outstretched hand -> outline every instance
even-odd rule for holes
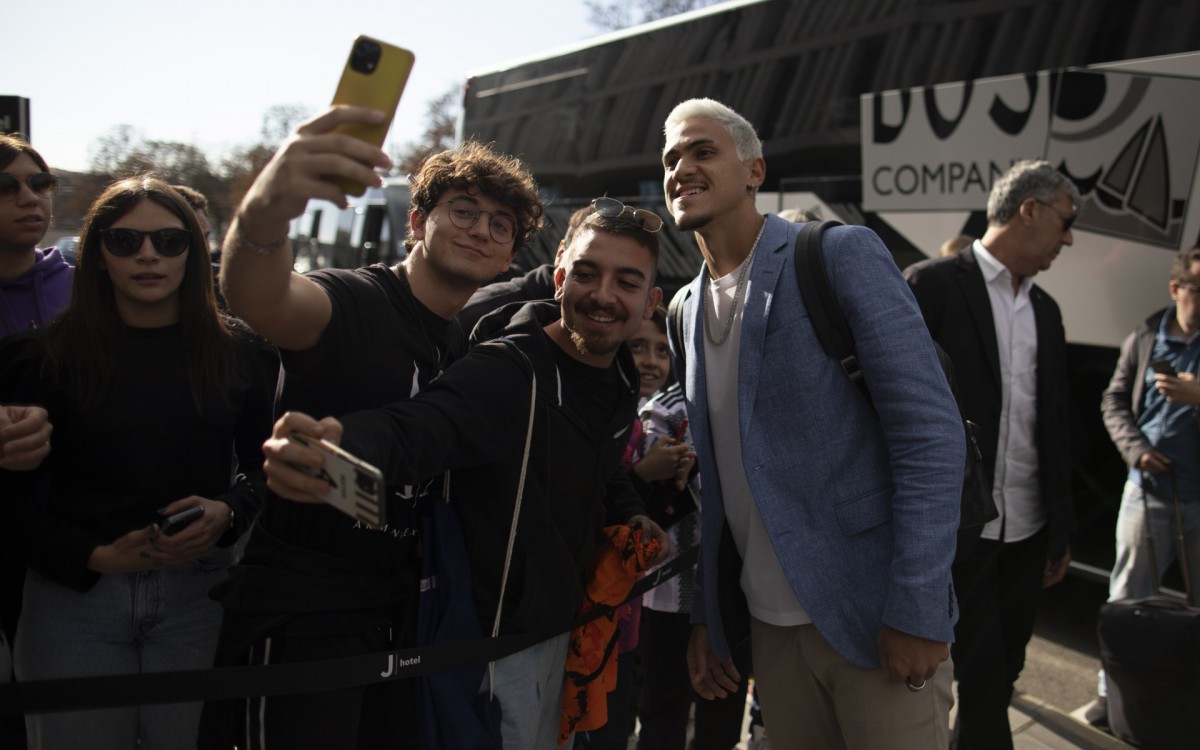
[[[291,439],[292,432],[298,432],[310,437],[338,443],[342,435],[342,424],[331,417],[318,420],[299,412],[287,412],[275,423],[271,437],[263,444],[264,462],[263,467],[266,474],[268,487],[280,497],[300,503],[319,504],[332,488],[327,482],[312,475],[324,466],[325,453],[303,445]]]

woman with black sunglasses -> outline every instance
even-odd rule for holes
[[[119,181],[108,188],[90,209],[82,230],[71,306],[44,331],[12,338],[0,351],[1,400],[44,404],[54,426],[53,449],[39,471],[50,476],[49,501],[41,506],[16,498],[34,479],[10,473],[0,477],[7,512],[0,541],[30,568],[14,651],[16,674],[23,681],[210,667],[222,611],[206,594],[233,560],[236,540],[246,530],[261,504],[261,443],[269,434],[276,362],[216,311],[207,250],[194,213],[178,193],[156,178],[143,176]],[[30,745],[45,748],[194,748],[200,704],[174,704],[28,716]],[[192,520],[176,530],[167,518],[185,512]]]

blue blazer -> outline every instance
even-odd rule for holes
[[[738,406],[744,468],[771,541],[797,597],[822,636],[849,662],[866,669],[880,666],[876,639],[881,625],[941,642],[952,642],[957,610],[949,572],[955,551],[965,447],[963,425],[920,312],[890,253],[875,234],[864,227],[834,227],[824,234],[822,252],[834,292],[850,326],[874,407],[819,345],[795,281],[793,246],[800,227],[769,214],[751,270],[744,308],[738,364]],[[716,471],[708,415],[700,288],[702,274],[682,290],[686,401],[703,487],[702,541],[692,621],[707,625],[714,650],[723,661],[730,656],[717,604],[717,552],[725,519],[720,479]]]

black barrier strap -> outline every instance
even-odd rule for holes
[[[331,691],[424,675],[500,659],[565,632],[561,631],[512,635],[436,646],[370,653],[358,656],[312,662],[104,676],[0,684],[0,716],[108,708],[121,706],[164,704]],[[691,547],[636,583],[621,604],[596,606],[569,626],[570,630],[612,613],[619,607],[694,565],[699,547]]]

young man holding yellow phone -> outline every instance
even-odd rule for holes
[[[345,194],[334,181],[379,186],[377,170],[391,165],[384,151],[339,131],[347,126],[384,122],[383,112],[337,105],[300,125],[255,181],[239,208],[224,245],[220,280],[231,310],[280,349],[284,376],[277,409],[336,415],[383,406],[411,396],[429,384],[465,350],[465,338],[454,317],[478,287],[504,271],[541,225],[542,208],[532,176],[519,161],[472,142],[430,157],[413,178],[406,258],[395,266],[294,273],[287,227],[313,197],[346,206]],[[388,526],[366,527],[329,506],[291,503],[270,495],[240,564],[219,594],[227,609],[220,661],[226,664],[301,662],[411,647],[418,573],[416,506],[421,497],[440,492],[440,481],[388,488]],[[396,747],[415,746],[412,680],[397,680],[349,690],[238,701],[223,727],[248,747]]]

